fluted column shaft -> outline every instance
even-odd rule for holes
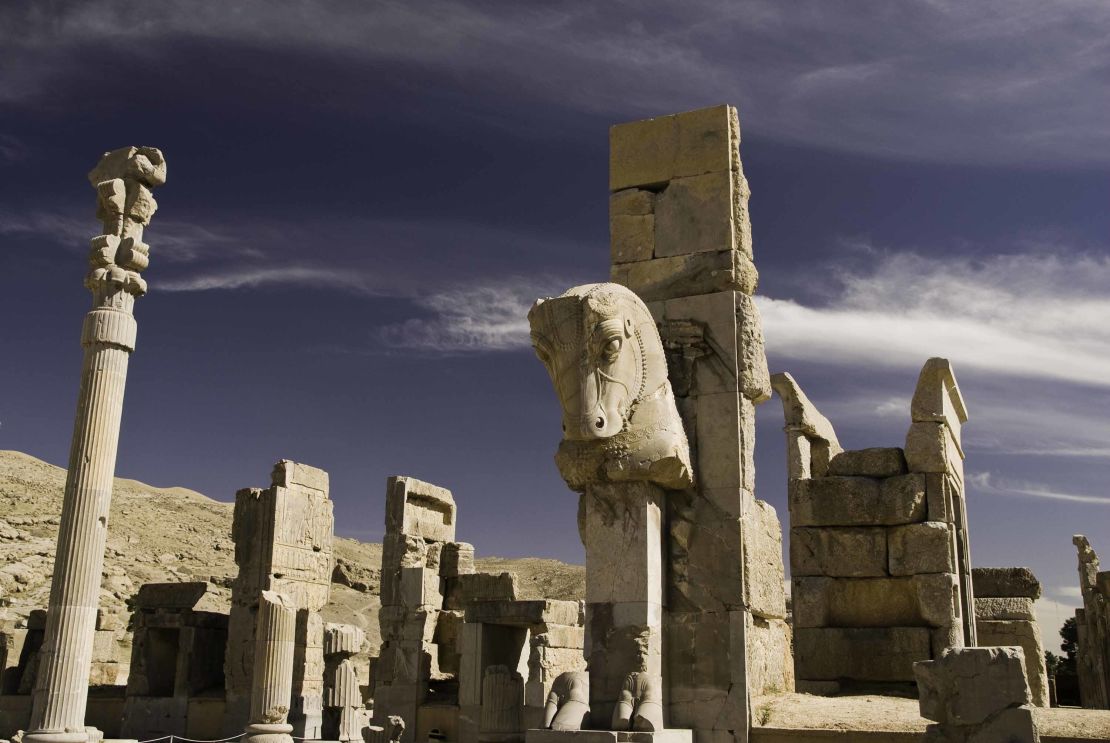
[[[253,743],[291,743],[292,726],[287,723],[292,694],[292,688],[297,608],[292,599],[282,594],[263,590],[259,601],[257,618],[250,719],[244,739]]]
[[[81,338],[84,356],[43,644],[40,651],[27,743],[83,743],[89,739],[85,721],[93,645],[128,362],[135,345],[137,328],[133,313],[135,298],[146,292],[146,284],[139,273],[148,266],[149,247],[142,241],[143,231],[157,207],[150,190],[165,182],[165,160],[158,149],[129,147],[106,153],[88,176],[98,195],[98,216],[105,230],[91,241],[90,268],[85,283],[93,296],[93,309],[86,315]]]

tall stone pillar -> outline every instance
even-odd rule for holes
[[[253,743],[292,743],[293,726],[287,723],[292,696],[294,651],[297,620],[297,605],[290,597],[271,591],[263,591],[258,602],[253,680],[249,723],[246,728],[244,740]]]
[[[157,206],[150,189],[165,183],[166,167],[161,151],[148,147],[128,147],[106,153],[88,177],[98,194],[98,218],[104,223],[103,233],[92,240],[91,269],[84,282],[93,295],[93,308],[86,316],[82,333],[83,369],[63,503],[47,619],[28,735],[24,738],[31,743],[82,743],[89,739],[85,718],[95,627],[128,361],[136,341],[136,323],[132,313],[135,299],[147,290],[140,273],[147,267],[149,247],[142,242],[143,232]]]

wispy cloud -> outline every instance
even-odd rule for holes
[[[0,133],[0,158],[10,161],[20,161],[26,159],[30,153],[29,149],[23,141],[11,135]]]
[[[1063,255],[1044,253],[997,255],[980,258],[932,258],[913,253],[888,253],[875,256],[872,271],[839,275],[840,291],[824,306],[807,306],[791,299],[760,298],[769,349],[781,357],[841,364],[861,364],[891,368],[918,368],[926,357],[939,355],[952,359],[958,368],[1102,388],[1110,386],[1110,313],[1110,256],[1090,254]]]
[[[556,279],[537,281],[533,279],[512,278],[498,283],[448,290],[415,300],[418,307],[429,313],[428,317],[411,319],[384,327],[380,332],[381,341],[393,348],[429,353],[455,353],[516,350],[530,347],[527,311],[538,297],[559,293],[570,284]]]
[[[1048,485],[1020,480],[1000,477],[990,472],[967,473],[966,479],[969,489],[983,494],[999,496],[1020,496],[1110,506],[1110,495],[1102,495],[1080,494],[1060,491]]]
[[[452,0],[415,3],[306,0],[297,3],[245,0],[233,3],[202,3],[180,0],[141,4],[120,0],[94,0],[71,4],[12,3],[0,12],[0,41],[7,51],[8,71],[0,85],[0,101],[21,104],[45,98],[54,81],[82,77],[89,47],[126,48],[149,59],[176,52],[166,41],[196,38],[294,53],[335,55],[346,65],[373,62],[448,72],[474,89],[508,90],[549,103],[608,114],[647,115],[727,100],[742,102],[745,127],[781,140],[882,155],[952,161],[1084,166],[1110,161],[1110,92],[1104,64],[1110,49],[1110,6],[1100,0],[1074,0],[1051,4],[1030,0],[967,3],[954,0],[902,3],[863,2],[844,7],[817,0],[795,2],[696,0],[682,4],[561,2],[489,5]]]
[[[278,286],[298,286],[316,288],[340,289],[370,296],[377,296],[382,293],[377,290],[371,277],[347,269],[298,266],[244,267],[231,268],[215,273],[202,273],[183,278],[163,280],[158,283],[158,289],[170,292],[186,292],[228,290],[249,288],[253,289]]]

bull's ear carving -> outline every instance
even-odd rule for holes
[[[639,297],[623,286],[609,283],[574,287],[559,297],[537,300],[529,314],[532,341],[538,356],[548,369],[562,409],[564,437],[555,460],[570,488],[580,491],[593,482],[638,480],[654,482],[669,489],[682,489],[692,485],[689,447],[667,375],[667,366],[655,321]]]

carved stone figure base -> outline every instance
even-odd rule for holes
[[[254,723],[246,725],[246,732],[242,739],[243,743],[292,743],[292,736],[293,726],[286,723]]]
[[[561,731],[542,729],[531,729],[526,732],[525,743],[693,743],[693,732],[688,729],[668,729],[652,732],[592,730]]]
[[[32,733],[30,732],[24,735],[23,740],[27,743],[89,743],[91,737],[87,731],[63,732],[37,731]]]

